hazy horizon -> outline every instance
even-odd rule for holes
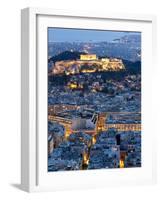
[[[62,28],[48,28],[48,40],[49,44],[51,42],[104,42],[102,41],[110,42],[115,39],[117,39],[126,35],[132,34],[137,35],[141,34],[140,32],[128,31],[118,31],[104,30],[100,30],[82,29]]]

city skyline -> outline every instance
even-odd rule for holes
[[[127,31],[121,31],[117,30],[113,31],[109,30],[103,30],[85,29],[67,28],[55,28],[51,27],[53,28],[48,28],[48,42],[88,42],[101,42],[105,41],[107,42],[111,42],[115,39],[121,38],[122,37],[126,35],[140,35],[141,37],[141,32]]]

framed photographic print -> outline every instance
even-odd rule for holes
[[[152,72],[155,68],[155,16],[142,16],[104,13],[73,12],[48,9],[27,8],[22,10],[22,36],[21,40],[22,48],[22,86],[21,91],[22,95],[22,121],[21,125],[22,137],[21,143],[22,149],[22,163],[21,184],[23,189],[27,191],[48,191],[65,189],[92,188],[123,184],[131,185],[152,183],[156,182],[155,157],[155,134],[153,128],[153,115],[151,90]]]

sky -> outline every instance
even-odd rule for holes
[[[113,40],[114,39],[116,39],[128,34],[141,34],[138,32],[112,31],[100,30],[96,30],[74,29],[64,28],[48,28],[48,41],[51,42],[98,42],[105,41],[109,42]]]

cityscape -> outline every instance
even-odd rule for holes
[[[48,172],[76,170],[123,168],[141,167],[141,72],[141,32],[135,32],[96,30],[77,29],[61,28],[48,28],[48,138]]]

